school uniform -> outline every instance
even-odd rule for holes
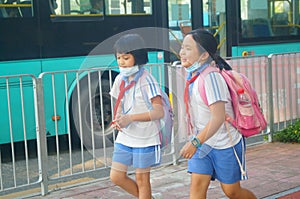
[[[232,125],[228,124],[230,136],[229,136],[224,122],[215,134],[203,143],[201,147],[199,147],[193,157],[188,162],[188,172],[193,173],[212,175],[212,180],[217,179],[221,182],[227,184],[232,184],[247,177],[242,176],[238,162],[234,154],[233,147],[234,145],[240,160],[244,163],[245,142],[242,136]],[[219,72],[212,72],[205,76],[204,82],[204,86],[208,103],[210,105],[220,101],[225,102],[225,112],[231,116],[235,115],[234,114],[231,102],[230,94],[225,81]],[[202,99],[199,92],[199,79],[203,77],[199,77],[190,85],[189,92],[191,121],[193,126],[195,135],[200,134],[211,118],[211,113],[209,108]]]
[[[136,168],[143,168],[160,164],[160,145],[159,126],[157,125],[157,121],[147,121],[145,122],[132,122],[118,133],[115,143],[115,150],[113,156],[113,161],[119,162],[128,166],[132,165]],[[151,102],[151,99],[159,95],[161,95],[158,83],[152,75],[145,69],[141,68],[137,74],[139,77],[134,86],[125,92],[124,96],[121,101],[122,110],[122,114],[136,114],[150,111],[147,103]],[[119,74],[116,78],[110,92],[112,97],[117,98],[120,91],[120,84],[122,80],[125,80],[125,87],[129,84],[128,79]]]

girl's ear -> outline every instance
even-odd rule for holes
[[[201,58],[201,62],[204,61],[206,61],[210,56],[208,52],[206,51],[204,52],[203,53],[203,54]]]

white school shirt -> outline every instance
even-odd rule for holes
[[[212,72],[205,76],[204,81],[204,85],[206,93],[208,104],[210,105],[218,101],[225,101],[225,112],[231,116],[235,115],[234,114],[232,106],[230,94],[226,83],[222,76],[217,72]],[[190,106],[192,123],[197,133],[201,133],[201,132],[205,127],[211,117],[211,113],[209,108],[202,99],[202,98],[199,92],[199,80],[201,77],[199,76],[195,81],[193,85],[192,92],[190,96]],[[230,131],[231,136],[232,134],[232,141],[231,141],[225,125],[225,122],[214,135],[205,142],[205,143],[214,148],[219,149],[224,149],[232,146],[238,143],[242,137],[240,133],[229,123]]]
[[[142,88],[148,98],[148,99],[151,104],[151,98],[159,95],[161,96],[159,85],[155,79],[148,71],[144,70],[142,75],[134,86],[125,92],[124,96],[120,103],[123,108],[122,109],[123,114],[133,114],[140,113],[149,112],[149,109],[144,99],[141,89]],[[159,128],[156,121],[148,121],[146,122],[133,122],[129,124],[126,128],[122,128],[122,132],[119,132],[117,137],[116,142],[131,147],[144,147],[156,145],[160,144]],[[116,78],[110,93],[111,96],[117,99],[118,95],[120,91],[120,85],[122,78],[120,74]],[[126,86],[129,84],[125,84],[125,88]]]

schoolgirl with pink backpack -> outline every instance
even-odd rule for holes
[[[266,127],[266,122],[260,110],[256,94],[248,80],[243,76],[233,71],[229,65],[221,57],[217,55],[217,42],[213,35],[207,31],[202,29],[198,29],[192,31],[185,36],[180,52],[181,64],[186,70],[187,74],[184,98],[190,139],[179,152],[183,157],[188,159],[188,172],[191,173],[190,198],[206,198],[207,191],[211,180],[218,180],[225,194],[229,198],[257,198],[251,191],[240,186],[240,181],[247,179],[247,175],[245,167],[245,137],[253,135],[258,133]]]

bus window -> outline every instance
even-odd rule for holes
[[[94,16],[113,15],[119,15],[142,14],[152,14],[152,4],[151,0],[55,0],[50,0],[50,6],[52,3],[53,10],[53,14],[57,16]],[[104,14],[104,8],[106,9]]]
[[[52,9],[52,13],[57,16],[67,16],[72,15],[76,16],[93,15],[98,15],[103,16],[104,4],[104,0],[49,0],[50,6]]]
[[[90,6],[91,6],[90,10],[90,14],[103,14],[104,8],[104,1],[102,0],[90,0]]]
[[[269,5],[269,14],[271,17],[271,23],[273,32],[275,36],[277,36],[296,35],[300,30],[299,22],[299,15],[300,7],[299,0],[270,0]]]
[[[295,1],[287,0],[250,0],[252,1],[245,0],[241,0],[240,8],[242,29],[242,38],[247,38],[270,37],[283,36],[296,35],[299,27],[298,21],[299,17],[299,0]]]
[[[29,17],[33,17],[33,13],[32,0],[18,1],[20,0],[0,0],[0,17],[7,18]]]
[[[109,15],[122,15],[141,14],[152,14],[152,0],[106,0],[107,4],[106,9],[106,14]]]

